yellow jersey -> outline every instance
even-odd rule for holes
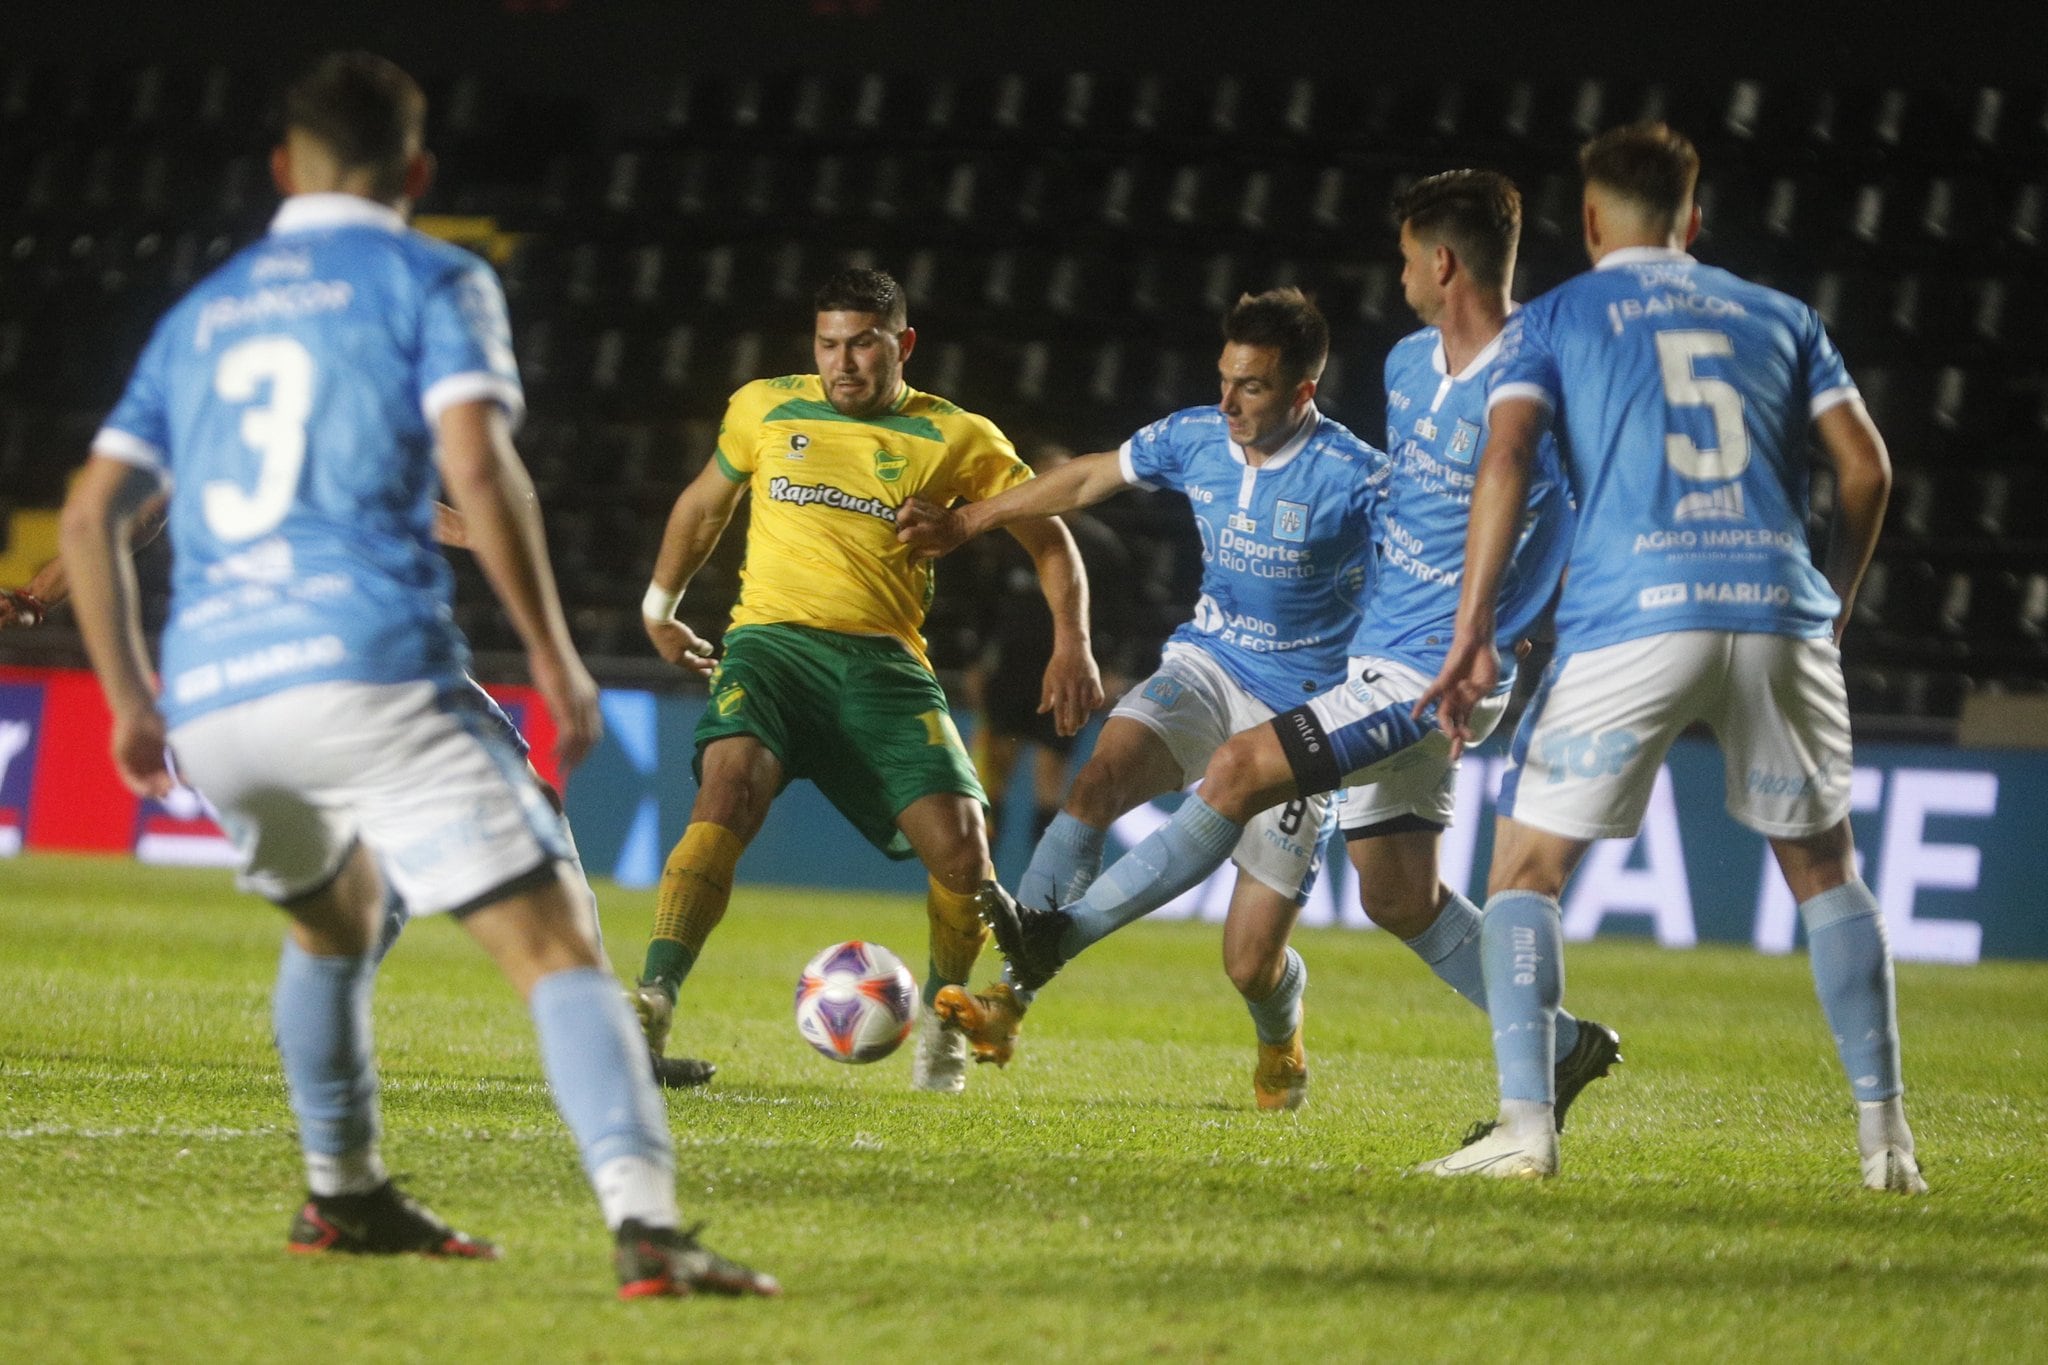
[[[714,456],[724,476],[749,485],[753,498],[740,593],[731,625],[796,624],[850,634],[891,636],[929,668],[921,629],[934,587],[933,566],[912,563],[907,547],[896,541],[895,509],[914,494],[945,507],[957,500],[981,501],[1032,477],[996,425],[945,400],[904,386],[897,400],[881,413],[855,419],[833,408],[817,375],[794,375],[750,382],[731,396]]]

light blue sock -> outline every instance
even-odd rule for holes
[[[1894,972],[1882,915],[1875,897],[1860,880],[1853,880],[1807,900],[1798,907],[1806,928],[1816,989],[1855,1099],[1864,1102],[1884,1101],[1903,1093],[1895,1003]]]
[[[1080,899],[1100,872],[1106,832],[1094,828],[1061,810],[1035,846],[1029,865],[1016,885],[1015,893],[1018,904],[1035,909],[1056,908]]]
[[[310,954],[288,938],[281,956],[273,1004],[273,1029],[303,1147],[310,1157],[338,1157],[373,1149],[379,1135],[378,1082],[372,1055],[370,1000],[377,965],[374,954],[330,958]]]
[[[1286,1043],[1300,1027],[1303,1015],[1302,1001],[1307,981],[1305,962],[1290,945],[1285,954],[1286,964],[1278,984],[1270,995],[1259,1001],[1245,1001],[1261,1044],[1278,1045]]]
[[[1453,892],[1432,925],[1419,935],[1404,942],[1447,984],[1481,1010],[1488,1008],[1480,942],[1483,921],[1480,910],[1468,898]],[[1560,1008],[1555,1019],[1554,1061],[1565,1057],[1578,1041],[1579,1027],[1577,1019]]]
[[[543,1064],[557,1107],[577,1140],[586,1172],[595,1180],[604,1164],[624,1156],[672,1169],[673,1159],[664,1104],[647,1065],[647,1045],[615,978],[597,968],[576,968],[550,973],[535,984],[528,1003],[538,1036]]]
[[[1025,989],[1017,979],[1013,966],[1006,961],[1001,973],[1001,980],[1009,986],[1014,997],[1022,1008],[1028,1009],[1035,1000],[1037,989]]]
[[[1204,880],[1230,855],[1244,828],[1216,812],[1197,795],[1188,796],[1168,823],[1146,838],[1102,874],[1079,901],[1063,907],[1074,921],[1062,938],[1061,951],[1069,961],[1093,943],[1169,901]]]
[[[1484,913],[1480,949],[1502,1100],[1554,1103],[1555,1020],[1563,990],[1561,911],[1555,899],[1527,891],[1505,891],[1490,897]]]

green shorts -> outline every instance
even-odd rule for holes
[[[895,821],[913,802],[934,793],[959,793],[986,805],[986,797],[948,711],[945,696],[935,677],[896,641],[788,625],[753,625],[726,634],[723,659],[710,680],[710,701],[695,731],[697,777],[701,780],[703,748],[718,739],[742,735],[755,737],[780,760],[785,781],[808,778],[869,842],[894,859],[909,859],[914,853]]]

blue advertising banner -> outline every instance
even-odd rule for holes
[[[2039,842],[2048,830],[2048,753],[1874,744],[1859,747],[1852,785],[1852,818],[1863,875],[1882,904],[1895,955],[1902,960],[1968,963],[1983,958],[2048,958],[2048,902],[2037,874]],[[1723,810],[1721,757],[1709,742],[1685,740],[1670,752],[1638,838],[1597,844],[1563,899],[1567,938],[1625,934],[1680,948],[1704,941],[1746,943],[1763,952],[1788,953],[1801,943],[1797,910],[1760,837],[1737,825]],[[651,886],[685,824],[694,795],[692,731],[704,703],[698,699],[613,690],[603,697],[607,739],[571,782],[567,802],[588,868],[630,886]],[[923,893],[924,876],[917,864],[892,863],[866,844],[807,782],[784,792],[739,870],[752,883]],[[1483,900],[1493,813],[1505,760],[1492,753],[1469,756],[1459,775],[1458,822],[1443,839],[1442,868],[1447,883]],[[1322,877],[1302,915],[1304,925],[1367,928],[1353,872],[1333,840]],[[1162,918],[1223,918],[1232,872],[1228,868],[1157,913]],[[1164,821],[1177,795],[1127,814],[1113,829],[1111,857]],[[1012,828],[998,846],[1000,866],[1013,877],[1028,852],[1024,830]]]

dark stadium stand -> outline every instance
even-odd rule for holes
[[[1144,420],[1211,397],[1216,315],[1242,290],[1294,282],[1318,295],[1336,331],[1325,406],[1369,437],[1382,432],[1377,377],[1385,348],[1409,329],[1385,204],[1405,179],[1460,164],[1498,166],[1523,186],[1527,226],[1517,289],[1528,297],[1581,268],[1574,148],[1591,131],[1634,116],[1665,116],[1696,138],[1705,159],[1701,256],[1811,299],[1827,319],[1893,449],[1899,487],[1848,649],[1852,702],[1860,715],[1952,718],[1973,689],[2048,690],[2048,125],[2043,88],[1866,88],[1813,79],[1666,85],[1598,79],[1366,87],[1342,78],[1063,73],[982,76],[810,70],[777,76],[677,76],[651,104],[537,93],[487,73],[429,79],[442,179],[425,208],[489,239],[503,271],[534,414],[521,442],[540,488],[579,638],[597,656],[643,654],[634,612],[670,498],[706,457],[725,394],[749,377],[808,368],[806,298],[813,279],[848,259],[884,265],[905,280],[922,338],[911,381],[1083,451],[1111,446]],[[271,209],[264,73],[229,65],[76,66],[26,61],[0,67],[0,511],[52,506],[157,313],[224,255],[261,231]],[[1129,498],[1103,513],[1153,573],[1140,626],[1155,644],[1187,608],[1189,540],[1172,510]],[[685,605],[698,629],[716,628],[736,591],[741,536],[729,534]],[[465,563],[459,617],[482,649],[512,642]],[[942,592],[931,634],[950,653],[971,652],[957,588]]]

